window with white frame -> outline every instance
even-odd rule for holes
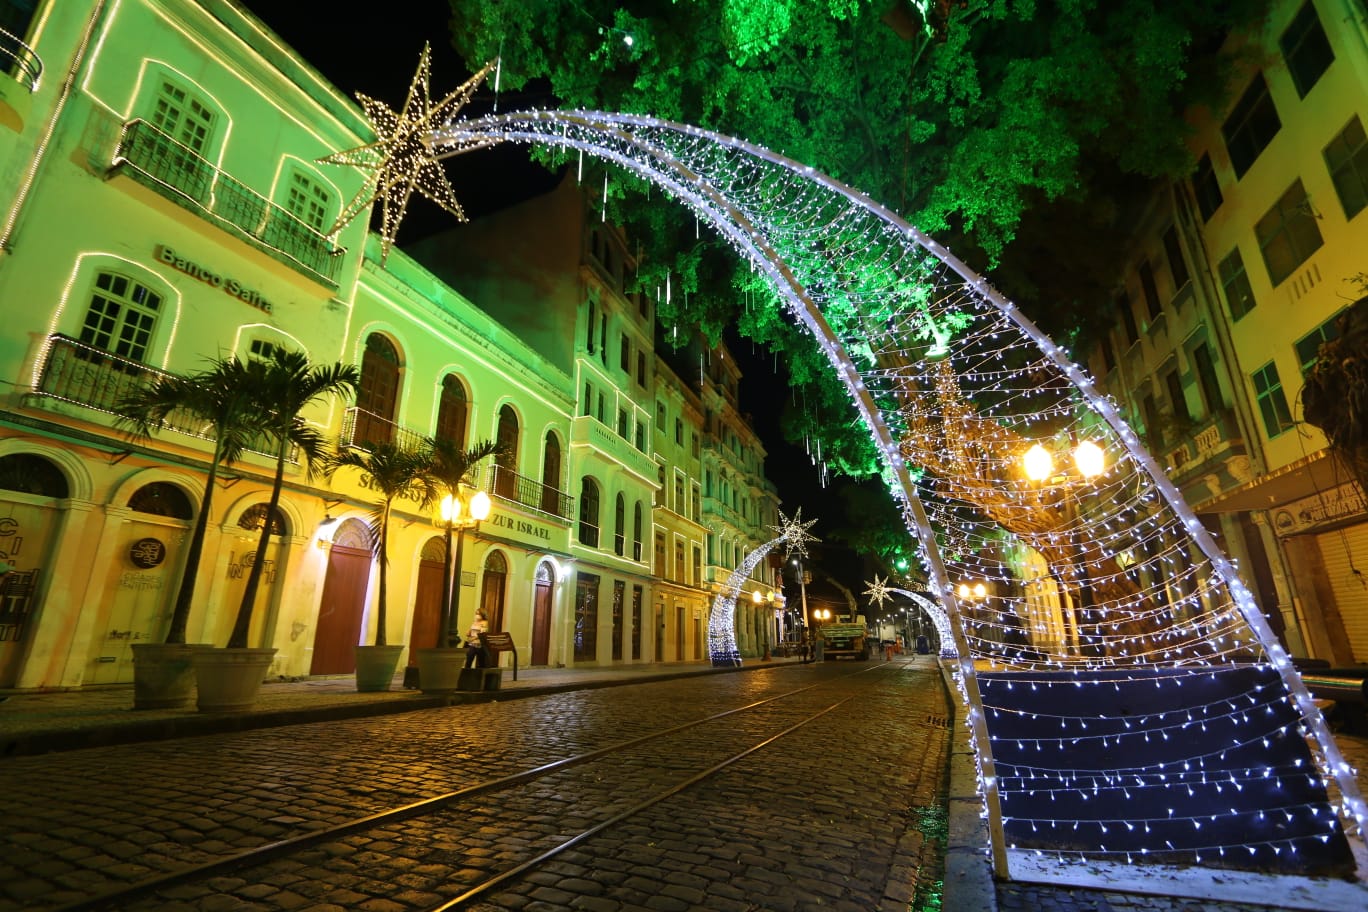
[[[93,347],[133,361],[145,360],[162,306],[161,296],[133,278],[115,271],[99,271],[79,336],[80,341]]]

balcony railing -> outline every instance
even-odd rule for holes
[[[341,445],[366,449],[374,443],[392,443],[404,449],[419,451],[427,446],[427,437],[415,430],[397,424],[375,413],[354,406],[345,410],[341,435]]]
[[[88,408],[114,416],[118,415],[116,407],[124,397],[142,387],[172,374],[91,346],[61,334],[50,335],[37,390],[42,397]],[[167,420],[167,429],[202,439],[212,439],[212,430],[203,420],[184,413],[172,413]],[[277,447],[264,435],[247,447],[250,451],[265,455],[273,455]],[[293,447],[288,460],[294,463],[296,456]]]
[[[492,467],[488,490],[492,495],[567,522],[574,518],[574,498],[564,492],[521,475],[495,463]]]
[[[20,38],[4,28],[0,28],[0,66],[31,92],[35,90],[42,71],[42,62],[35,52]]]
[[[177,203],[213,221],[292,268],[335,288],[343,250],[332,245],[328,238],[286,210],[220,170],[186,146],[168,136],[144,120],[127,122],[110,169],[122,171]]]
[[[579,416],[572,420],[572,445],[588,446],[643,478],[653,479],[657,478],[657,465],[649,455],[636,449],[631,442],[615,434],[611,428],[591,416]]]

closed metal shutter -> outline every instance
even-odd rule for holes
[[[1368,665],[1368,524],[1361,524],[1318,535],[1316,541],[1321,553],[1329,583],[1332,587],[1355,661]]]

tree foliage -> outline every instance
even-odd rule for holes
[[[781,0],[452,0],[454,44],[472,68],[499,56],[503,89],[548,85],[553,105],[640,113],[702,126],[770,147],[870,194],[946,244],[975,269],[993,272],[995,284],[1056,339],[1081,343],[1107,319],[1116,252],[1128,234],[1128,205],[1156,179],[1182,174],[1190,165],[1182,110],[1189,104],[1215,102],[1225,82],[1215,50],[1229,30],[1262,16],[1268,0],[1177,3],[1145,0]],[[674,294],[657,311],[665,327],[700,328],[715,341],[727,325],[781,353],[804,407],[784,422],[791,440],[819,439],[833,469],[859,476],[877,471],[873,451],[816,347],[783,318],[772,297],[719,240],[698,235],[692,217],[620,171],[610,174],[607,213],[643,245],[641,280],[647,290],[671,281]],[[585,161],[585,187],[604,187],[600,166]]]

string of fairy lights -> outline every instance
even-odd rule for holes
[[[375,187],[407,197],[416,175],[446,156],[498,142],[540,143],[600,159],[647,180],[720,234],[774,290],[776,306],[810,329],[870,430],[896,497],[923,552],[932,593],[945,610],[958,658],[954,670],[973,737],[986,811],[1002,842],[1074,858],[1226,863],[1235,855],[1266,865],[1340,841],[1368,822],[1363,799],[1321,716],[1238,574],[1120,413],[1055,343],[947,250],[874,201],[797,162],[742,140],[648,117],[585,111],[516,112],[436,125],[422,105],[417,122],[430,126],[421,154],[354,157],[375,172]],[[1223,809],[1154,814],[1176,787],[1227,804]],[[1296,746],[1287,765],[1259,766],[1259,754]],[[387,154],[410,134],[386,122]],[[1070,835],[1038,841],[1041,830]]]
[[[713,667],[740,667],[742,660],[736,634],[735,607],[743,586],[769,552],[780,545],[784,546],[786,560],[794,554],[807,557],[807,543],[819,541],[809,530],[817,520],[802,521],[802,510],[800,506],[791,519],[779,510],[777,525],[769,527],[776,537],[752,550],[730,574],[715,597],[709,613],[708,630],[709,656]]]

